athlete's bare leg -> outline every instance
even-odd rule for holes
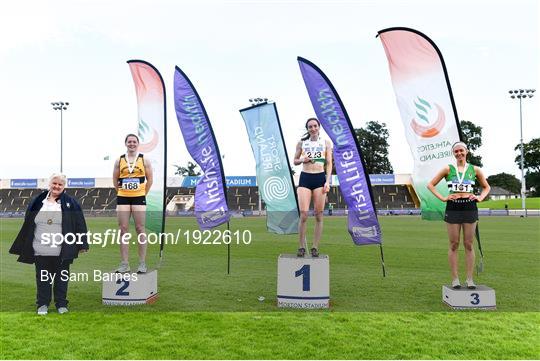
[[[136,234],[137,232],[137,238],[139,262],[145,262],[147,250],[147,242],[145,226],[146,212],[146,205],[132,205],[132,212],[135,224]]]
[[[129,259],[129,243],[125,244],[122,242],[124,234],[129,233],[129,221],[131,214],[131,205],[117,205],[117,218],[120,231],[120,253],[122,262],[127,263]]]
[[[305,234],[306,236],[306,228],[309,209],[311,198],[312,191],[310,189],[303,187],[298,187],[297,190],[299,207],[300,211],[300,219],[298,232],[299,234],[299,248],[307,248],[306,239]]]
[[[326,193],[323,192],[324,188],[322,187],[313,190],[313,197],[314,209],[316,224],[315,222],[314,236],[313,247],[318,250],[323,228],[323,216],[324,208],[326,197]]]
[[[466,268],[467,278],[468,279],[472,280],[474,271],[475,255],[473,244],[474,240],[474,235],[476,227],[476,222],[474,223],[467,223],[463,224],[463,240],[465,251]]]
[[[450,266],[451,273],[452,279],[458,278],[458,258],[459,238],[460,234],[461,224],[453,224],[447,223],[447,228],[449,239],[448,261]]]

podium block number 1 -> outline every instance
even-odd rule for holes
[[[119,296],[129,296],[129,292],[125,290],[129,287],[130,282],[126,280],[118,279],[115,284],[119,284],[123,283],[123,285],[117,290],[116,295]]]
[[[308,264],[304,264],[299,270],[295,271],[295,277],[303,276],[302,290],[305,291],[310,291],[310,265]]]

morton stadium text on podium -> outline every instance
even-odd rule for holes
[[[320,255],[320,257],[299,257],[289,254],[284,254],[279,256],[278,261],[277,300],[278,307],[313,309],[318,308],[329,308],[330,293],[329,292],[329,259],[328,255]]]
[[[108,278],[104,277],[102,293],[102,303],[106,305],[112,305],[127,306],[155,303],[158,297],[157,284],[157,271],[154,270],[144,274],[130,273],[110,273]]]

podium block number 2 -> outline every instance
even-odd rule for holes
[[[129,296],[129,292],[127,291],[126,290],[130,283],[130,282],[126,280],[118,279],[116,282],[116,284],[124,284],[117,290],[116,295],[119,296]]]
[[[302,267],[299,270],[295,271],[295,277],[303,276],[302,277],[303,282],[302,285],[302,290],[305,291],[310,291],[310,265],[307,264]]]

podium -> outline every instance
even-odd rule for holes
[[[157,289],[157,270],[142,274],[134,273],[109,273],[103,275],[102,302],[105,305],[113,305],[128,306],[146,304],[151,304],[157,301],[159,295]]]
[[[495,291],[491,288],[484,285],[479,285],[474,289],[469,289],[465,287],[458,289],[454,289],[448,285],[444,285],[442,288],[442,301],[453,309],[475,309],[492,310],[496,309],[496,302]]]
[[[329,292],[329,259],[328,255],[320,255],[320,257],[299,257],[289,254],[281,254],[278,259],[277,300],[278,307],[287,308],[313,309],[324,308],[329,308],[330,293]]]

